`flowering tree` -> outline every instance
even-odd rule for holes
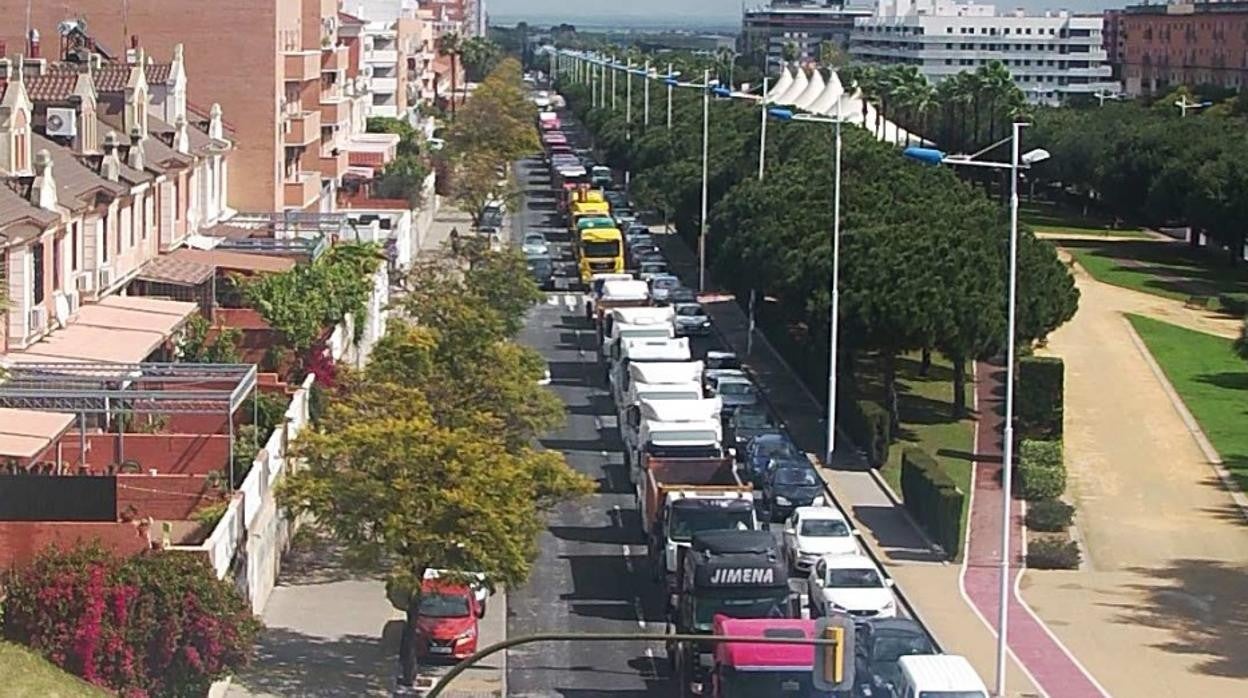
[[[155,552],[124,560],[94,545],[64,550],[51,547],[30,565],[14,572],[6,582],[7,595],[2,604],[5,637],[29,645],[56,664],[94,684],[106,687],[128,698],[204,696],[212,682],[245,665],[259,625],[231,584],[218,580],[202,558],[180,553]]]

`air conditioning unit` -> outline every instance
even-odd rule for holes
[[[94,278],[93,275],[88,272],[79,272],[74,279],[76,291],[79,293],[88,292],[94,289],[92,282]]]
[[[98,270],[97,275],[97,280],[96,289],[101,293],[109,289],[113,283],[113,269],[105,267]]]
[[[39,306],[30,310],[28,322],[28,335],[32,335],[46,331],[48,327],[48,313],[46,307]]]
[[[63,328],[67,326],[71,312],[70,303],[68,297],[63,293],[59,292],[54,295],[53,304],[54,316],[58,327]]]
[[[63,137],[72,138],[77,136],[77,112],[71,108],[49,108],[47,110],[46,121],[46,135],[50,137]]]
[[[70,291],[65,294],[69,305],[69,314],[72,316],[78,313],[81,307],[81,296],[78,291]]]

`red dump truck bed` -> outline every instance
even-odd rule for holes
[[[644,531],[651,531],[667,493],[675,491],[728,492],[751,491],[751,487],[740,480],[732,456],[717,459],[699,458],[657,458],[646,456],[643,465],[645,475],[642,481],[641,506]]]

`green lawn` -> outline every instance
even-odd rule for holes
[[[1148,233],[1138,227],[1126,225],[1116,228],[1113,221],[1093,215],[1085,216],[1080,212],[1043,202],[1033,202],[1020,205],[1020,220],[1035,232],[1049,234],[1119,236],[1145,238],[1150,237]]]
[[[1066,240],[1061,243],[1091,276],[1101,282],[1173,299],[1185,300],[1192,296],[1216,297],[1228,293],[1248,293],[1248,268],[1228,266],[1221,258],[1202,250],[1194,250],[1183,244],[1163,241],[1110,241]]]
[[[1129,320],[1234,477],[1242,488],[1248,490],[1248,363],[1236,356],[1231,349],[1231,340],[1183,328],[1137,315],[1128,315]]]
[[[8,698],[105,698],[110,694],[85,682],[55,666],[27,648],[13,643],[0,641],[0,693]]]
[[[951,416],[953,390],[951,364],[938,354],[933,354],[933,364],[926,377],[919,376],[918,354],[898,360],[898,384],[901,431],[895,435],[888,463],[880,469],[881,476],[900,497],[900,463],[902,451],[908,446],[917,446],[936,458],[963,492],[970,495],[974,430],[973,418],[957,420]],[[864,398],[883,402],[883,387],[878,381],[878,371],[874,365],[864,361],[860,385]],[[968,410],[971,405],[972,383],[968,378],[966,389]],[[965,528],[967,511],[964,507],[961,524]]]

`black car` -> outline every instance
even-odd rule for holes
[[[930,639],[919,624],[908,618],[871,619],[857,627],[855,634],[855,650],[854,697],[859,698],[876,698],[893,696],[899,674],[898,659],[903,656],[921,654],[937,654],[936,650]]]
[[[764,433],[779,431],[767,411],[759,406],[751,406],[734,411],[727,419],[727,429],[728,443],[732,444],[735,450],[738,461],[744,461],[748,444],[754,437]]]
[[[553,287],[552,279],[554,272],[554,265],[550,255],[533,255],[526,257],[526,265],[530,274],[539,287],[545,290]]]
[[[604,192],[604,198],[613,212],[618,208],[627,208],[629,204],[627,195],[622,192],[614,190],[608,190]]]
[[[772,522],[780,522],[787,518],[796,507],[812,505],[817,497],[821,497],[823,493],[823,482],[808,462],[790,461],[785,464],[770,468],[767,473],[763,485],[763,500]]]
[[[650,242],[640,242],[629,245],[628,249],[629,257],[634,260],[637,260],[648,255],[656,255],[661,258],[662,256],[661,249],[656,243]]]

